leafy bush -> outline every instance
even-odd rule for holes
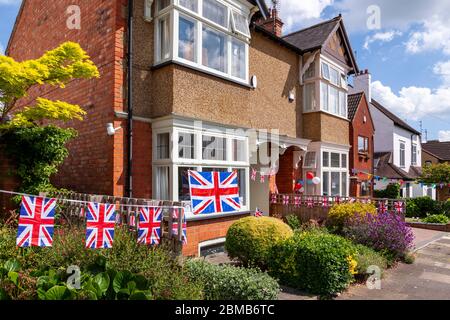
[[[403,258],[413,246],[414,235],[411,229],[407,225],[405,221],[398,215],[391,213],[377,214],[379,215],[368,214],[363,217],[355,217],[349,221],[343,231],[343,234],[354,242],[362,244],[382,253],[387,257],[395,260]]]
[[[450,198],[446,201],[438,202],[437,205],[439,213],[443,214],[450,218]]]
[[[357,275],[364,279],[370,274],[369,267],[374,266],[380,268],[381,272],[386,269],[387,269],[388,265],[387,260],[383,256],[372,249],[363,245],[356,245],[357,254],[355,255],[355,259],[357,262]]]
[[[394,183],[388,185],[385,190],[374,190],[374,194],[375,198],[379,198],[396,199],[400,198],[400,184],[396,183]]]
[[[407,199],[407,217],[418,217],[423,218],[427,216],[427,215],[440,214],[439,209],[438,203],[430,197],[417,197],[419,198]]]
[[[351,219],[356,216],[364,216],[368,213],[372,214],[376,214],[377,212],[375,205],[371,204],[365,204],[358,202],[354,203],[347,203],[335,205],[330,209],[328,216],[327,222],[327,226],[334,228],[338,231],[340,231],[344,225],[347,220]]]
[[[428,215],[426,218],[422,219],[423,222],[428,223],[444,224],[448,224],[450,221],[450,220],[447,216],[443,214],[438,214],[440,215]]]
[[[280,220],[275,218],[265,217],[258,218],[252,217],[247,217],[236,222],[229,228],[226,239],[225,247],[230,257],[239,259],[245,266],[254,265],[264,269],[266,267],[271,247],[278,242],[286,239],[292,236],[293,232],[291,228]]]
[[[309,232],[298,232],[292,237],[275,245],[271,251],[271,257],[269,265],[269,273],[283,284],[301,289],[316,294],[326,296],[341,292],[346,289],[353,279],[353,275],[356,271],[356,263],[355,259],[357,252],[353,244],[349,241],[339,236],[325,233],[318,231],[311,231]]]
[[[204,287],[205,298],[211,300],[276,300],[280,291],[278,283],[267,274],[255,269],[249,269],[225,265],[221,266],[214,265],[201,260],[189,260],[185,263],[190,279],[195,280],[200,280]]]
[[[294,214],[286,216],[286,223],[290,226],[292,230],[297,230],[301,228],[301,224],[300,219],[295,215]]]

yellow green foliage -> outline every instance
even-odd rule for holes
[[[266,267],[271,248],[277,243],[291,237],[294,234],[291,228],[280,220],[275,218],[265,217],[258,218],[252,217],[248,217],[238,221],[231,226],[228,232],[225,246],[227,251],[231,258],[237,258],[246,265],[255,265],[264,268]]]
[[[377,210],[374,204],[365,204],[358,202],[354,203],[347,203],[335,205],[331,208],[328,217],[328,223],[335,226],[342,226],[347,220],[352,218],[356,216],[364,216],[368,213],[373,215],[377,214]]]
[[[26,96],[29,89],[34,86],[47,84],[64,88],[67,83],[74,79],[87,79],[99,77],[99,72],[97,68],[86,53],[79,44],[71,42],[67,42],[54,49],[47,52],[41,57],[37,59],[19,62],[10,57],[4,56],[0,56],[0,105],[4,105],[0,111],[0,118],[4,118],[12,109],[17,100]],[[81,119],[84,114],[80,107],[59,101],[54,102],[44,99],[37,99],[35,105],[29,106],[21,112],[15,114],[14,125],[29,124],[43,119],[67,121],[73,119]]]

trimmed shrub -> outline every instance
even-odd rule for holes
[[[426,218],[422,219],[422,222],[429,223],[444,224],[448,224],[450,221],[450,220],[447,216],[443,214],[438,214],[440,215],[428,215]]]
[[[354,218],[356,216],[364,216],[369,213],[372,214],[377,214],[377,210],[374,204],[365,204],[358,202],[354,203],[347,203],[335,205],[331,208],[328,217],[327,222],[327,226],[339,232],[342,228],[347,220]]]
[[[382,273],[386,268],[387,270],[388,265],[387,260],[382,255],[370,248],[363,245],[356,245],[357,254],[355,255],[355,259],[357,262],[357,274],[359,278],[365,279],[369,276],[368,272],[370,272],[368,268],[374,266],[379,267]]]
[[[254,217],[247,217],[236,222],[229,228],[226,239],[225,248],[231,258],[236,258],[246,266],[253,265],[265,269],[266,267],[271,247],[278,242],[286,239],[292,236],[293,232],[291,228],[280,220],[275,218],[265,217],[258,218]]]
[[[412,230],[406,223],[401,216],[391,213],[385,213],[376,215],[368,214],[363,217],[355,217],[349,221],[342,233],[354,242],[362,244],[382,253],[389,259],[397,260],[403,258],[413,246],[414,236]]]
[[[184,264],[190,279],[201,282],[204,288],[205,298],[209,300],[276,300],[280,291],[277,281],[272,278],[267,274],[255,269],[248,269],[226,265],[220,266],[211,264],[202,260],[189,260]]]
[[[309,232],[298,232],[291,238],[279,243],[272,248],[269,269],[269,273],[283,284],[313,293],[325,296],[332,295],[341,292],[346,289],[353,280],[353,274],[356,273],[356,263],[355,259],[357,252],[353,244],[349,241],[342,237],[317,231],[311,231]]]
[[[428,215],[440,214],[441,213],[437,202],[431,198],[426,196],[427,197],[420,197],[407,200],[407,216],[410,217],[415,217],[424,218]],[[408,206],[409,202],[409,208]]]
[[[385,190],[374,190],[374,194],[375,198],[379,198],[396,199],[400,198],[400,188],[401,188],[400,184],[396,183],[394,183],[388,185]]]

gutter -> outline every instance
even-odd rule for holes
[[[127,131],[127,153],[128,157],[127,162],[127,173],[126,190],[129,198],[133,198],[133,113],[134,109],[133,102],[133,41],[134,9],[134,0],[128,0],[128,45],[127,52],[128,50],[127,73],[128,90],[127,95],[128,104]]]

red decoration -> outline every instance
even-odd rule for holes
[[[314,179],[315,176],[313,172],[307,172],[306,176],[308,180],[310,180]]]

